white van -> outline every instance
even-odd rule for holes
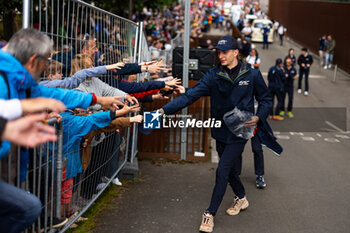
[[[262,30],[266,24],[270,27],[270,31],[268,37],[268,42],[272,43],[273,41],[273,24],[271,20],[265,19],[255,19],[252,24],[253,31],[252,36],[252,41],[255,42],[263,42],[263,30]]]

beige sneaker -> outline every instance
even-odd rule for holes
[[[242,200],[237,197],[235,197],[234,201],[231,207],[227,209],[226,213],[229,215],[233,216],[234,215],[238,215],[241,210],[244,210],[248,208],[249,204],[249,203],[246,197],[245,196]]]
[[[199,231],[206,232],[212,232],[214,227],[214,216],[209,213],[204,213],[202,216],[202,220]]]

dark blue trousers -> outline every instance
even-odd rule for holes
[[[263,176],[264,174],[264,159],[263,152],[260,140],[258,136],[256,135],[252,138],[251,139],[251,143],[252,151],[254,155],[254,161],[255,175],[259,176]]]
[[[281,111],[285,111],[285,100],[287,93],[288,95],[288,104],[287,111],[292,111],[293,107],[293,100],[294,90],[294,86],[285,86],[283,94],[282,99]]]
[[[303,89],[301,88],[302,86],[302,81],[304,75],[305,77],[304,76],[305,81],[305,91],[309,91],[309,83],[308,81],[309,77],[309,73],[310,69],[306,69],[300,68],[299,73],[298,88],[299,89]]]
[[[240,178],[240,175],[242,167],[242,153],[245,147],[246,141],[240,142],[235,142],[231,144],[226,144],[216,141],[216,148],[220,159],[216,173],[216,180],[209,208],[207,210],[213,215],[215,215],[221,203],[227,187],[228,182],[229,183],[235,195],[242,199],[245,195],[245,190]]]
[[[266,49],[264,48],[268,49],[268,35],[264,35],[263,38],[263,49]]]
[[[275,88],[270,88],[270,92],[272,97],[272,106],[274,106],[274,102],[275,96],[277,99],[277,104],[275,108],[275,112],[273,112],[273,107],[271,108],[270,113],[271,116],[275,115],[279,115],[280,109],[281,109],[282,101],[283,90]]]

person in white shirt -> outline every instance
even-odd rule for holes
[[[287,30],[287,29],[281,24],[278,29],[278,33],[280,38],[280,45],[283,46],[283,39],[285,34]]]
[[[48,110],[55,112],[63,112],[66,108],[64,104],[60,101],[55,99],[47,98],[39,97],[41,98],[24,99],[20,100],[18,99],[14,99],[8,100],[0,99],[0,117],[9,120],[14,120],[20,117],[24,114],[29,113],[33,113]]]
[[[275,21],[273,25],[274,34],[274,38],[276,38],[278,34],[279,22],[277,21]]]
[[[259,69],[260,64],[261,62],[256,49],[252,49],[249,55],[248,55],[246,59],[247,63],[251,64],[251,68],[254,69]]]
[[[251,24],[248,24],[247,26],[242,29],[242,34],[244,35],[247,40],[251,40],[253,30],[251,26]]]

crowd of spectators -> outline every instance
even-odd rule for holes
[[[63,157],[66,162],[63,172],[62,183],[61,208],[61,216],[53,219],[53,227],[60,227],[67,222],[67,218],[75,216],[78,207],[73,204],[80,204],[91,199],[97,190],[105,187],[104,178],[112,179],[112,183],[121,185],[119,179],[115,177],[118,167],[119,156],[131,156],[126,154],[120,154],[126,151],[120,149],[122,141],[126,139],[121,132],[123,127],[131,127],[133,123],[142,123],[142,115],[127,117],[128,113],[140,112],[140,102],[149,102],[168,98],[161,93],[178,92],[183,92],[180,80],[171,78],[167,81],[149,81],[144,83],[128,82],[130,76],[144,72],[156,74],[164,70],[165,65],[156,61],[146,61],[141,64],[126,62],[122,59],[130,59],[129,52],[130,47],[125,43],[116,48],[110,48],[103,41],[99,41],[99,33],[94,33],[76,34],[74,39],[68,40],[60,47],[60,41],[51,40],[47,35],[35,29],[22,29],[16,33],[5,47],[0,51],[0,85],[3,90],[1,94],[1,109],[14,108],[15,103],[18,109],[18,114],[1,112],[1,130],[2,134],[0,152],[2,159],[10,152],[10,142],[25,146],[33,147],[45,142],[57,140],[55,128],[41,124],[40,120],[55,117],[63,128]],[[40,195],[40,200],[34,196],[11,185],[1,181],[3,188],[1,197],[11,195],[21,198],[10,201],[5,197],[0,200],[2,208],[0,226],[7,232],[17,232],[26,228],[40,215],[42,205],[47,202]],[[57,148],[50,145],[45,145],[44,154],[27,149],[21,150],[21,175],[20,182],[25,182],[28,169],[32,168],[34,159],[40,156],[46,157],[46,150],[52,154],[57,154]],[[42,110],[50,111],[49,115],[41,114],[20,118],[21,115]],[[11,224],[7,224],[10,218],[20,220]],[[29,110],[25,106],[41,103]],[[20,202],[22,210],[16,211]],[[73,198],[82,202],[73,202]],[[33,191],[31,184],[28,191]],[[42,179],[50,179],[42,175]],[[34,101],[26,104],[28,100]],[[21,216],[16,218],[12,215]],[[15,132],[14,127],[18,127]],[[21,220],[26,217],[26,221]]]

